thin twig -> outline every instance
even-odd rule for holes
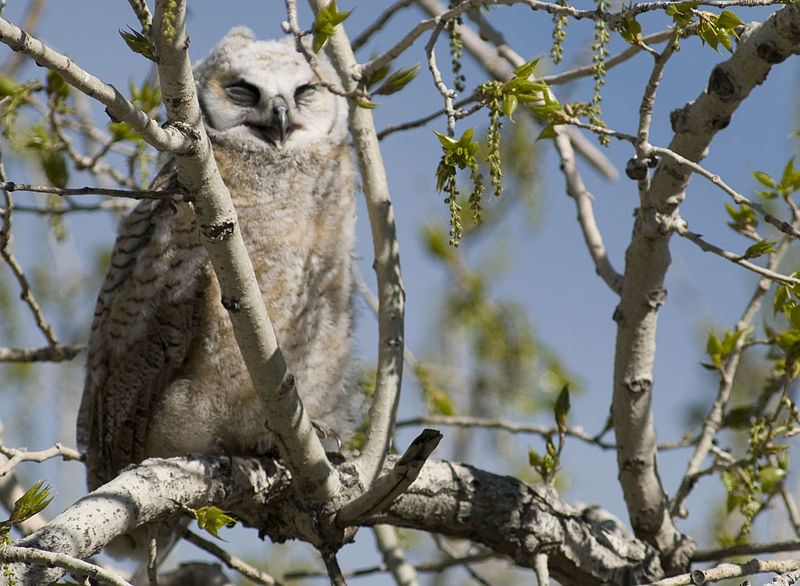
[[[279,586],[282,584],[270,575],[263,571],[234,556],[227,551],[216,544],[203,538],[182,525],[180,531],[182,537],[191,543],[222,561],[229,568],[238,572],[248,579],[258,584],[263,584],[269,586]]]
[[[441,425],[463,427],[477,427],[500,430],[515,434],[520,433],[536,434],[544,438],[550,438],[558,433],[557,428],[539,425],[513,423],[505,420],[466,416],[441,416],[432,415],[398,421],[397,426]],[[565,430],[565,435],[570,436],[596,446],[606,449],[614,449],[615,445],[606,443],[587,433],[580,427],[570,427]]]
[[[23,462],[35,462],[40,463],[53,458],[60,457],[65,461],[78,461],[83,458],[83,454],[77,450],[73,448],[66,447],[58,441],[50,448],[38,451],[30,451],[23,449],[10,448],[0,445],[0,453],[9,459],[0,468],[0,477],[6,474],[19,464]]]
[[[32,57],[39,64],[57,73],[68,83],[80,91],[106,105],[108,111],[113,118],[127,123],[147,142],[159,150],[177,153],[187,153],[195,144],[194,139],[186,136],[175,126],[161,127],[158,122],[140,110],[111,85],[105,83],[82,69],[65,56],[53,50],[31,35],[26,33],[5,19],[0,18],[0,41],[15,51]]]
[[[379,17],[358,35],[356,36],[351,45],[354,52],[358,51],[375,33],[381,30],[394,14],[414,3],[415,0],[399,0],[396,2],[386,7]]]
[[[691,572],[653,582],[646,586],[685,586],[720,581],[724,579],[769,572],[780,573],[800,568],[800,560],[763,560],[753,559],[748,562],[739,564],[729,563],[723,563],[707,570],[695,570]]]
[[[39,348],[15,349],[17,348],[0,347],[0,362],[22,363],[23,362],[58,362],[72,360],[77,354],[85,349],[86,345],[57,345]]]
[[[575,202],[579,222],[587,248],[594,263],[596,272],[615,293],[621,294],[623,282],[623,277],[612,265],[601,234],[596,222],[593,210],[593,198],[586,188],[576,166],[574,155],[570,141],[561,129],[557,129],[557,134],[554,143],[561,159],[561,169],[566,179],[566,192]]]
[[[725,250],[704,240],[701,235],[689,231],[685,226],[685,222],[675,222],[675,232],[679,235],[697,244],[702,250],[713,253],[773,281],[794,285],[800,285],[800,279],[788,276],[757,265],[746,260],[740,255]]]
[[[734,202],[739,205],[744,204],[753,209],[763,216],[764,220],[772,225],[782,232],[794,238],[800,238],[800,231],[790,223],[775,217],[765,209],[762,205],[752,201],[736,191],[725,183],[720,176],[709,171],[700,165],[682,156],[670,149],[661,147],[652,146],[649,150],[653,153],[669,157],[677,163],[688,167],[698,174],[704,177],[730,195]]]
[[[5,190],[9,192],[20,191],[53,194],[61,196],[100,195],[114,197],[128,198],[138,200],[147,199],[181,201],[189,201],[188,195],[175,191],[153,190],[134,190],[112,189],[97,187],[67,188],[61,188],[50,186],[42,186],[0,181],[0,190]]]
[[[115,574],[106,570],[101,567],[61,553],[55,553],[39,549],[8,545],[0,547],[0,561],[33,564],[42,566],[63,568],[72,574],[80,576],[86,576],[113,586],[133,586]]]
[[[11,214],[13,202],[9,191],[0,189],[4,201],[2,219],[2,225],[0,225],[0,256],[10,268],[20,288],[20,297],[28,306],[32,313],[38,329],[40,330],[51,347],[56,347],[60,345],[53,328],[46,320],[39,304],[34,296],[26,275],[10,250],[11,236],[11,227],[12,219]],[[6,177],[4,168],[0,159],[0,182],[5,182]]]

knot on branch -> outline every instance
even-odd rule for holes
[[[786,59],[788,55],[779,49],[777,45],[773,42],[768,40],[756,46],[756,54],[763,60],[770,64],[775,64],[780,63]]]
[[[739,99],[740,95],[740,88],[736,82],[734,75],[723,66],[719,65],[713,69],[709,79],[707,90],[710,94],[714,95],[723,102],[727,103]]]
[[[631,179],[638,181],[644,179],[647,175],[647,168],[654,168],[659,164],[659,159],[654,155],[647,155],[645,156],[637,156],[632,158],[627,162],[625,170],[626,175]]]
[[[215,224],[207,225],[201,225],[200,229],[203,236],[212,241],[225,241],[231,238],[235,229],[235,222],[231,220]]]

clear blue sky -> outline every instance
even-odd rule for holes
[[[611,318],[617,300],[594,272],[550,145],[544,145],[541,214],[538,231],[530,232],[522,218],[511,218],[503,228],[505,242],[513,252],[513,271],[493,286],[497,295],[515,300],[530,310],[538,338],[556,350],[582,384],[584,393],[574,396],[570,420],[593,432],[603,426],[610,402],[615,325]],[[660,441],[679,440],[687,407],[702,399],[711,402],[717,385],[699,365],[709,324],[721,328],[734,325],[757,279],[751,274],[676,237],[672,239],[673,262],[667,282],[669,297],[660,314],[654,404]],[[448,211],[432,188],[441,148],[429,128],[444,131],[444,119],[422,128],[385,139],[383,147],[397,218],[407,302],[407,345],[420,355],[434,344],[429,325],[445,280],[423,251],[418,238],[419,222],[435,217],[446,227]],[[745,195],[755,187],[750,169],[778,174],[799,144],[789,133],[798,129],[798,62],[791,59],[779,65],[742,106],[727,129],[718,134],[703,164]],[[146,60],[128,51],[116,30],[137,24],[126,2],[73,1],[68,3],[51,2],[38,36],[105,81],[125,91],[130,79],[141,81],[149,67]],[[280,22],[285,18],[283,1],[239,1],[190,3],[191,58],[201,59],[232,25],[247,24],[262,38],[281,35]],[[670,139],[669,112],[701,94],[713,64],[726,59],[693,38],[682,41],[682,47],[668,67],[656,100],[651,142],[666,147]],[[570,479],[565,499],[597,502],[623,518],[627,517],[617,481],[615,456],[569,442],[564,463]],[[597,219],[615,267],[621,272],[637,199],[635,184],[624,177],[609,183],[579,162],[588,189],[594,194]],[[640,99],[653,58],[644,53],[609,72],[603,94],[604,117],[610,127],[634,135]],[[374,111],[378,127],[411,119],[442,107],[424,65],[426,36],[398,60],[400,66],[424,63],[418,79],[399,95],[378,99],[383,105]],[[682,213],[694,231],[727,248],[741,252],[748,244],[725,227],[724,194],[703,179],[694,177]],[[550,17],[520,7],[492,9],[491,16],[518,52],[527,58],[546,56],[550,48]],[[573,23],[568,28],[566,67],[588,63],[592,23]],[[85,217],[76,219],[78,251],[90,249],[96,242],[112,239],[112,221]],[[412,8],[396,19],[360,56],[387,49],[424,15]],[[345,24],[351,38],[377,16],[379,3],[340,0],[340,9],[356,8]],[[359,250],[363,275],[372,283],[372,252],[366,215],[359,201]],[[686,451],[661,456],[659,464],[668,492],[675,488],[685,465]],[[367,308],[361,311],[357,342],[359,353],[369,359],[378,334]],[[630,145],[614,141],[605,152],[621,172],[632,153]],[[702,505],[712,492],[704,490],[687,504],[694,513],[683,529],[703,524]],[[407,383],[401,415],[411,416],[420,410],[415,386]],[[590,100],[591,79],[569,87],[569,102]],[[663,29],[665,18],[652,15],[640,18],[645,34]],[[733,9],[745,22],[762,18],[766,10]],[[484,126],[486,118],[483,113],[459,123],[459,133],[470,126]],[[465,58],[469,87],[485,77]],[[23,2],[10,2],[4,16],[17,23]],[[440,455],[450,454],[455,431],[446,428]],[[532,437],[519,440],[521,445],[541,448],[541,441]],[[482,246],[470,259],[479,262],[490,250]],[[617,37],[611,44],[612,55],[626,46]],[[399,434],[401,448],[412,438],[410,431]],[[495,461],[475,461],[476,465],[493,470]],[[445,67],[448,59],[444,49],[439,51],[440,64]],[[13,445],[13,427],[5,416],[9,439]],[[305,10],[301,27],[311,24]],[[719,494],[718,480],[707,483]],[[45,438],[37,448],[56,438]],[[25,73],[39,75],[33,67]]]

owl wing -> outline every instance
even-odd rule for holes
[[[98,297],[89,340],[86,380],[77,421],[78,444],[86,455],[89,488],[93,489],[114,477],[120,469],[144,458],[149,422],[160,397],[184,362],[192,339],[192,332],[199,319],[202,297],[208,283],[207,256],[200,243],[193,210],[188,203],[150,200],[141,203],[123,220],[111,257],[109,269]],[[156,178],[154,188],[168,187],[174,180],[174,173],[168,169]]]

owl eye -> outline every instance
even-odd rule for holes
[[[224,88],[226,96],[233,102],[239,105],[250,106],[257,104],[260,98],[260,92],[256,87],[242,80],[238,80],[227,85]]]
[[[305,103],[311,100],[314,94],[318,88],[317,84],[310,83],[299,86],[295,91],[294,97],[297,103]]]

